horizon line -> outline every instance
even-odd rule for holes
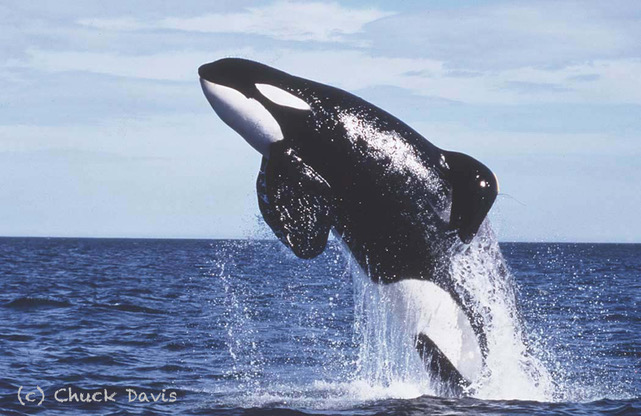
[[[258,241],[262,242],[271,241],[280,241],[276,238],[246,237],[185,237],[167,236],[163,237],[155,236],[49,236],[27,235],[0,235],[0,239],[69,239],[106,240],[189,240],[222,241]],[[498,240],[499,243],[516,244],[597,244],[603,245],[607,244],[618,245],[640,245],[641,241],[635,242],[607,241],[560,241],[506,240]],[[337,241],[333,238],[328,241]]]

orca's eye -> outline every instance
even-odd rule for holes
[[[487,193],[498,193],[498,181],[495,175],[493,173],[492,176],[486,175],[480,175],[476,177],[476,183],[477,188],[480,192]]]
[[[264,84],[256,83],[256,87],[261,94],[268,99],[278,105],[296,109],[309,111],[311,108],[305,101],[282,89],[269,84]]]

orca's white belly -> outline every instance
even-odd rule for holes
[[[474,331],[465,313],[456,303],[449,293],[430,281],[414,279],[409,279],[387,285],[380,289],[385,292],[384,296],[390,304],[391,311],[411,333],[409,336],[415,336],[422,333],[428,336],[466,379],[474,381],[480,377],[483,365],[482,354]]]

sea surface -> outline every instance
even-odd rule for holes
[[[543,399],[510,390],[509,376],[489,397],[438,397],[409,379],[367,378],[366,367],[379,365],[363,357],[362,316],[349,263],[335,242],[318,258],[308,261],[299,260],[277,241],[239,240],[181,240],[0,238],[0,414],[207,415],[375,415],[517,415],[641,415],[641,245],[501,243],[501,248],[514,284],[519,312],[518,320],[528,351],[545,369],[552,387]]]

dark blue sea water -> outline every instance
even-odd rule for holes
[[[312,414],[364,415],[383,414],[415,415],[432,414],[522,414],[565,415],[586,414],[641,415],[641,245],[563,244],[501,244],[515,283],[523,328],[531,354],[543,363],[555,387],[545,400],[461,398],[438,398],[406,385],[376,385],[358,377],[360,337],[356,336],[354,284],[344,257],[336,244],[312,262],[297,259],[276,241],[152,240],[1,238],[0,247],[0,414],[236,414],[283,415]],[[92,403],[78,402],[88,394],[97,400]],[[104,402],[104,390],[114,401]]]

